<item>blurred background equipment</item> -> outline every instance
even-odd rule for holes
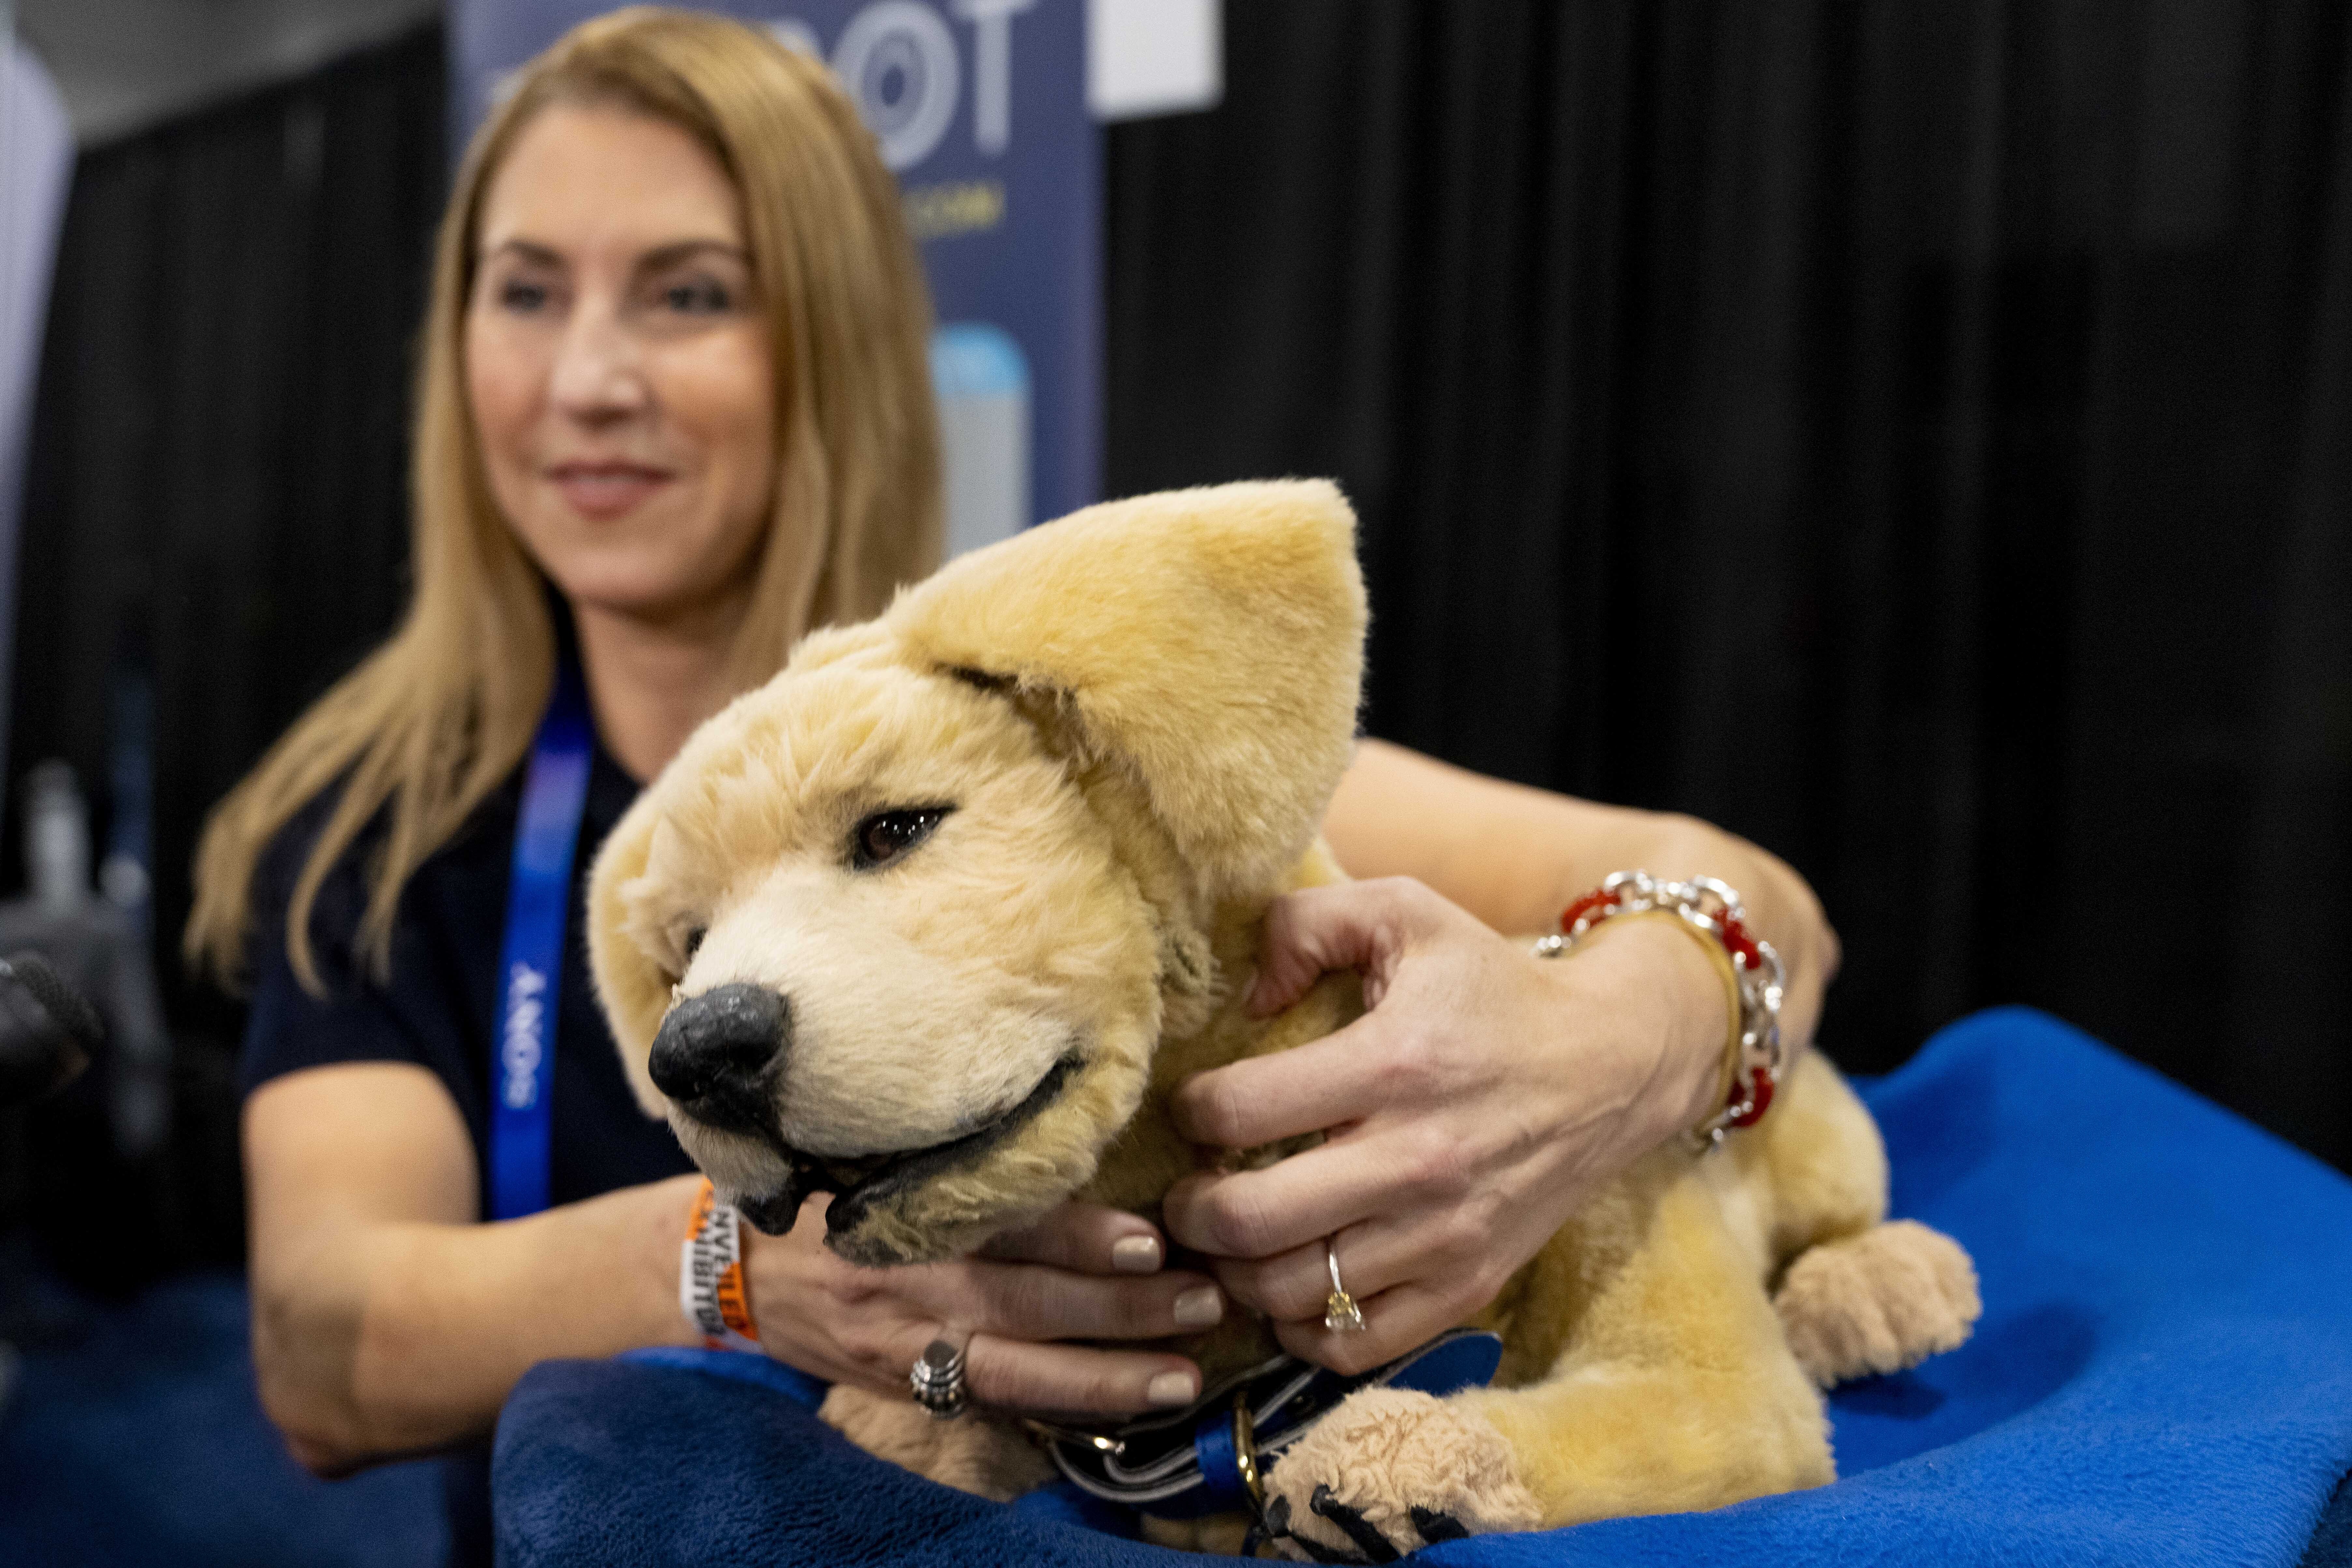
[[[43,1029],[80,1038],[84,1051],[97,1053],[101,1031],[108,1041],[99,1069],[105,1135],[85,1152],[135,1165],[160,1152],[170,1131],[172,1043],[163,1025],[144,916],[144,878],[134,861],[116,862],[115,887],[133,901],[91,894],[89,835],[86,805],[69,765],[52,759],[29,771],[22,789],[28,895],[0,903],[0,950],[30,949],[35,956],[18,965],[13,983],[0,978],[0,1005],[27,1007],[21,1023],[0,1010],[0,1041],[12,1026],[23,1035],[27,1051]],[[0,1104],[22,1103],[16,1097],[0,1095]]]
[[[38,953],[20,952],[0,963],[0,1111],[20,1108],[53,1095],[79,1079],[100,1045],[104,1030],[90,1004],[61,981]],[[0,1273],[0,1410],[5,1410],[19,1357],[7,1334],[43,1327],[27,1310],[23,1289],[12,1276]]]
[[[102,1026],[88,1001],[68,987],[37,953],[22,952],[0,962],[0,1107],[25,1105],[65,1088],[86,1068],[102,1037]]]

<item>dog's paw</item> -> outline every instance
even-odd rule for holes
[[[1274,1546],[1294,1560],[1357,1563],[1387,1563],[1429,1543],[1475,1533],[1533,1529],[1538,1521],[1537,1501],[1519,1480],[1510,1446],[1487,1420],[1423,1394],[1373,1387],[1350,1395],[1280,1458],[1266,1479],[1265,1533]]]
[[[1851,1378],[1897,1372],[1965,1342],[1981,1310],[1976,1276],[1968,1254],[1952,1239],[1915,1221],[1884,1222],[1863,1234],[1809,1248],[1791,1264],[1774,1300],[1789,1343],[1801,1367],[1823,1388]]]

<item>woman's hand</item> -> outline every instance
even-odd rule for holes
[[[967,1344],[967,1385],[971,1398],[983,1405],[1110,1416],[1189,1404],[1201,1393],[1200,1369],[1182,1356],[1045,1342],[1063,1339],[1153,1339],[1202,1330],[1220,1321],[1224,1306],[1217,1285],[1199,1273],[1159,1271],[1166,1251],[1159,1231],[1138,1215],[1068,1203],[1030,1229],[997,1238],[982,1257],[937,1265],[874,1268],[847,1264],[824,1246],[828,1194],[805,1204],[792,1231],[779,1237],[747,1232],[747,1290],[764,1351],[816,1376],[907,1397],[909,1369],[933,1339]]]
[[[1247,1005],[1261,1016],[1290,1006],[1327,970],[1360,971],[1368,1012],[1347,1028],[1307,1046],[1199,1073],[1177,1090],[1177,1125],[1195,1142],[1239,1150],[1322,1130],[1328,1142],[1264,1170],[1190,1176],[1170,1193],[1162,1211],[1172,1238],[1216,1258],[1215,1273],[1234,1299],[1266,1313],[1293,1354],[1349,1373],[1400,1356],[1483,1308],[1598,1186],[1672,1132],[1702,1121],[1719,1088],[1727,1002],[1717,972],[1689,938],[1657,921],[1599,927],[1570,957],[1540,961],[1417,881],[1398,878],[1312,889],[1277,900],[1268,912],[1260,970]],[[1327,1239],[1368,1325],[1361,1333],[1326,1331]]]

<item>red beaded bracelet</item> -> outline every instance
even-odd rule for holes
[[[1732,1130],[1753,1126],[1762,1119],[1772,1102],[1783,1062],[1779,1017],[1785,989],[1785,970],[1772,944],[1749,931],[1738,893],[1718,879],[1702,877],[1681,882],[1657,880],[1640,869],[1614,872],[1597,889],[1573,900],[1562,913],[1560,934],[1541,938],[1534,951],[1547,958],[1568,952],[1592,928],[1612,918],[1654,911],[1672,914],[1728,957],[1738,1004],[1732,1036],[1727,1044],[1729,1086],[1724,1109],[1691,1131],[1701,1148],[1713,1148]]]

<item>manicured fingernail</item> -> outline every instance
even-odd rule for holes
[[[1189,1372],[1168,1372],[1154,1376],[1147,1386],[1146,1394],[1149,1404],[1160,1406],[1179,1406],[1190,1404],[1196,1396],[1194,1374]]]
[[[1184,1291],[1176,1298],[1173,1306],[1175,1326],[1183,1330],[1205,1329],[1217,1323],[1223,1316],[1223,1300],[1216,1286],[1203,1285]]]
[[[1115,1243],[1111,1250],[1112,1266],[1118,1273],[1146,1274],[1156,1272],[1162,1261],[1161,1244],[1156,1237],[1136,1236],[1123,1238]]]

